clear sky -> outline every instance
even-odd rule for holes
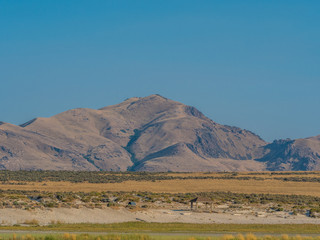
[[[35,117],[48,117],[66,110],[79,107],[96,108],[118,103],[129,97],[156,94],[194,106],[216,122],[249,129],[268,141],[281,138],[301,138],[320,134],[320,0],[285,1],[193,0],[114,0],[37,0],[0,0],[0,121],[20,124]]]

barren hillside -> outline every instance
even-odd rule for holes
[[[19,126],[0,122],[0,168],[13,170],[26,169],[80,170],[137,171],[255,171],[268,169],[273,170],[309,170],[318,169],[319,153],[319,137],[297,140],[292,143],[275,142],[269,145],[258,136],[249,131],[216,123],[205,116],[195,108],[157,95],[153,95],[143,98],[130,98],[119,104],[102,108],[98,110],[90,109],[73,109],[49,118],[37,118]],[[289,154],[287,148],[288,144],[293,147]]]

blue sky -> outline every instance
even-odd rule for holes
[[[155,93],[196,107],[213,120],[219,123],[237,126],[253,131],[268,141],[281,138],[301,138],[320,134],[320,66],[320,1],[302,1],[233,1],[143,0],[129,1],[86,0],[58,0],[18,1],[0,0],[0,121],[20,124],[35,117],[48,117],[66,110],[79,107],[96,108],[118,103],[129,97],[150,95]]]

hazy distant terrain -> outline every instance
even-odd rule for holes
[[[68,170],[149,171],[237,171],[288,170],[320,170],[320,136],[305,139],[289,140],[280,140],[268,143],[250,131],[234,127],[218,124],[205,116],[195,108],[170,100],[158,95],[153,95],[143,98],[131,98],[119,104],[102,108],[98,110],[90,109],[73,109],[48,118],[37,118],[19,126],[0,122],[0,169],[17,170],[21,169],[32,170],[42,169],[61,170]]]

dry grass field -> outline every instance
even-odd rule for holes
[[[173,177],[173,179],[161,180],[127,180],[118,182],[106,183],[90,183],[87,181],[77,183],[66,181],[19,181],[9,180],[0,184],[0,190],[26,190],[31,191],[33,190],[55,192],[74,191],[74,192],[81,191],[85,192],[100,191],[123,191],[127,192],[136,191],[146,191],[158,193],[183,193],[206,192],[213,192],[218,191],[240,193],[256,193],[296,195],[307,195],[320,197],[320,172],[290,172],[272,173],[266,172],[264,173],[174,173],[168,173],[158,174],[155,176]],[[101,176],[102,178],[109,173],[103,173]]]

